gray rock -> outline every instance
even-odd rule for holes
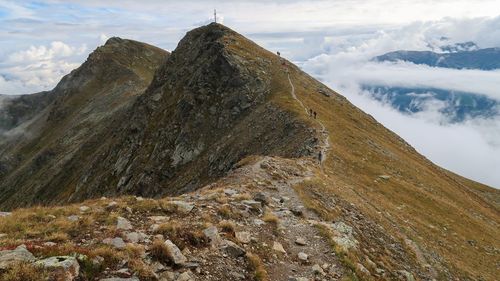
[[[79,209],[81,212],[86,212],[90,210],[90,207],[86,206],[80,206]]]
[[[253,200],[244,200],[240,202],[252,209],[259,210],[260,210],[262,206],[261,202]]]
[[[245,255],[246,251],[242,248],[233,242],[228,240],[223,240],[221,244],[221,250],[228,254],[230,256],[234,258],[236,258]]]
[[[16,248],[17,249],[12,250],[8,250],[0,251],[0,269],[4,270],[8,268],[13,264],[19,262],[31,262],[35,261],[35,258],[32,253],[27,250],[25,245],[21,245]]]
[[[125,248],[126,245],[122,238],[118,237],[114,237],[116,238],[107,238],[103,240],[103,243],[109,245],[110,245],[116,248],[120,249]]]
[[[224,193],[228,196],[232,196],[238,194],[238,192],[236,190],[232,189],[224,189]]]
[[[67,219],[72,222],[75,222],[79,220],[80,218],[79,216],[75,215],[70,215],[72,216],[68,216]]]
[[[295,240],[295,244],[302,246],[308,245],[307,244],[307,243],[305,239],[301,237],[299,237]]]
[[[192,271],[187,271],[181,274],[177,277],[176,281],[193,281],[194,279],[194,277],[192,273],[190,272]]]
[[[274,243],[273,241],[273,250],[277,251],[278,252],[282,252],[280,253],[286,254],[286,252],[281,243],[275,241]]]
[[[148,236],[143,233],[137,232],[129,232],[131,233],[127,233],[125,237],[127,241],[131,242],[132,243],[138,243],[144,241],[147,237]]]
[[[235,234],[235,238],[241,243],[246,244],[250,243],[251,239],[251,237],[250,233],[246,232],[236,232]]]
[[[230,274],[232,278],[232,280],[244,280],[246,279],[245,275],[235,272],[231,272]]]
[[[183,255],[179,248],[171,241],[170,240],[166,240],[165,243],[164,243],[168,250],[169,256],[169,257],[174,264],[178,265],[182,265],[186,263],[187,262],[187,258]]]
[[[117,219],[117,223],[116,228],[119,230],[128,230],[133,229],[133,227],[129,220],[126,220],[128,219],[122,217],[118,217]]]
[[[194,207],[195,206],[191,203],[189,203],[182,201],[171,201],[170,203],[176,206],[178,211],[185,214],[190,212]]]
[[[47,258],[36,262],[35,265],[39,266],[48,270],[49,270],[54,277],[55,280],[71,281],[78,277],[80,267],[78,262],[76,258],[69,256],[55,256],[53,257]]]
[[[379,175],[379,178],[385,180],[389,180],[391,177],[392,176],[386,175]]]
[[[307,254],[303,252],[299,252],[298,255],[298,259],[303,262],[307,262],[308,260],[308,256]]]
[[[204,235],[208,238],[210,239],[211,245],[215,246],[219,244],[221,240],[216,226],[211,226],[203,230]]]

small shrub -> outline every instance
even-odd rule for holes
[[[279,223],[279,218],[273,213],[267,210],[262,218],[263,221],[269,223],[274,224],[276,227]]]
[[[236,228],[234,223],[232,221],[224,220],[220,222],[219,223],[219,228],[220,228],[222,232],[230,233],[230,234],[234,235],[235,229]]]
[[[217,211],[220,216],[224,218],[231,218],[233,213],[230,206],[228,205],[221,205],[223,206],[219,207]]]
[[[160,224],[155,232],[155,233],[164,235],[172,238],[176,236],[177,236],[178,233],[181,227],[181,226],[178,222],[174,221],[170,221],[170,222]]]
[[[246,255],[247,261],[248,259],[250,270],[254,271],[254,278],[259,281],[265,281],[269,280],[269,278],[267,272],[263,263],[259,256],[248,252]]]
[[[157,276],[155,276],[155,274],[151,268],[147,265],[140,259],[132,259],[128,261],[128,266],[135,274],[139,279],[140,280],[149,281],[153,281],[158,280]]]
[[[170,263],[172,262],[170,258],[171,254],[168,248],[164,243],[164,242],[158,239],[154,241],[150,247],[150,253],[153,258],[161,262]]]

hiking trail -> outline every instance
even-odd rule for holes
[[[321,121],[317,119],[313,119],[320,125],[321,129],[321,133],[324,137],[323,142],[324,143],[320,145],[320,150],[322,154],[321,164],[321,166],[326,159],[327,153],[327,152],[330,148],[329,136],[329,132]],[[295,93],[295,88],[291,80],[289,71],[288,70],[286,71],[289,83],[291,87],[291,95],[300,105],[305,111],[308,116],[310,114],[309,113],[306,107],[303,103],[297,96]]]

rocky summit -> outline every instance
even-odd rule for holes
[[[23,96],[0,98],[0,280],[286,280],[498,280],[500,248],[500,192],[447,171],[430,162],[402,139],[353,105],[345,98],[305,73],[287,59],[268,51],[223,25],[213,23],[188,32],[172,53],[144,43],[114,37],[95,50],[81,66],[64,77],[52,91]]]

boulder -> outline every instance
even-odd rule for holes
[[[71,281],[78,277],[80,267],[78,262],[76,258],[68,256],[55,256],[53,257],[47,258],[36,262],[35,265],[39,266],[46,269],[50,272],[53,279],[63,281]]]
[[[316,265],[313,265],[312,270],[314,274],[323,275],[325,275],[325,273],[323,269],[318,264],[314,264]]]
[[[0,270],[4,270],[8,268],[13,264],[19,262],[31,262],[35,261],[35,258],[32,253],[27,250],[25,245],[21,245],[16,248],[17,249],[12,250],[8,250],[0,251]]]
[[[80,212],[86,212],[90,210],[90,207],[86,206],[80,206],[79,208]]]
[[[183,255],[180,249],[170,240],[166,240],[164,244],[167,247],[170,260],[176,265],[182,265],[186,263],[187,262],[187,258]]]

